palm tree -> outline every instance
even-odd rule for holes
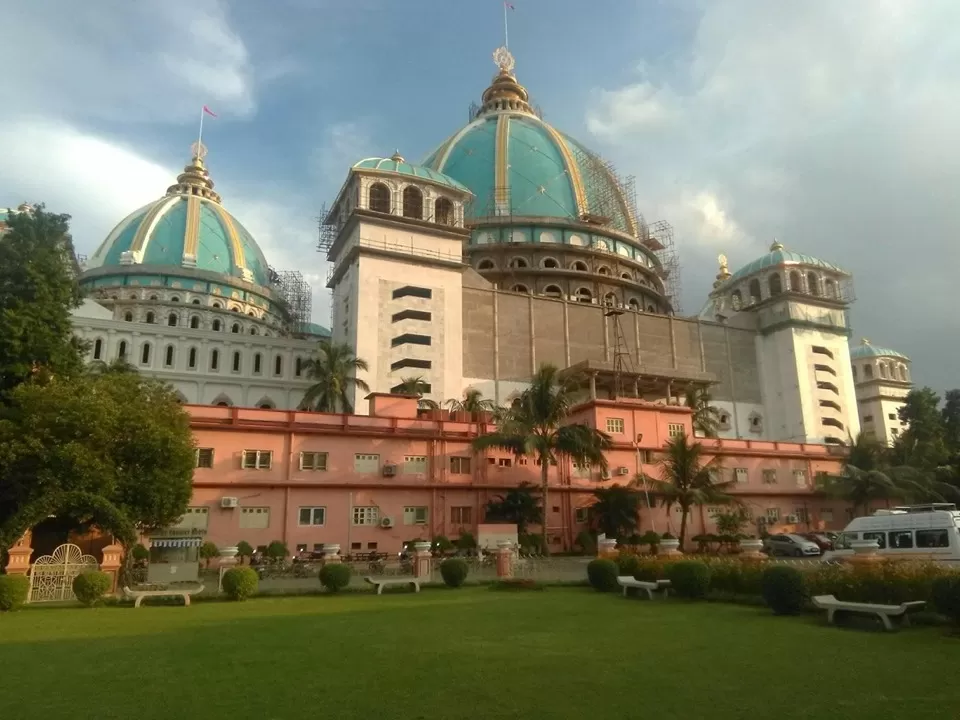
[[[477,438],[473,444],[477,452],[495,448],[510,451],[516,456],[531,456],[536,458],[541,470],[541,496],[544,507],[548,507],[548,480],[550,464],[568,458],[577,464],[606,469],[607,463],[604,453],[612,444],[607,434],[583,424],[566,423],[575,402],[576,381],[572,379],[562,380],[555,365],[543,364],[532,379],[530,387],[524,391],[503,414],[496,431]],[[547,550],[547,523],[545,517],[541,530],[543,545]]]
[[[631,487],[624,487],[617,484],[610,488],[597,489],[594,493],[596,500],[589,508],[588,512],[591,526],[607,536],[624,540],[636,533],[638,526],[638,514],[640,507],[640,493]]]
[[[392,393],[401,395],[416,396],[418,400],[418,407],[421,409],[436,409],[440,406],[435,401],[422,397],[429,389],[429,385],[422,376],[411,377],[403,378],[398,386],[393,388]]]
[[[351,397],[356,389],[368,393],[370,389],[365,381],[355,376],[357,372],[369,370],[366,360],[357,357],[350,345],[323,340],[318,345],[317,354],[302,366],[306,377],[316,381],[305,393],[301,408],[321,412],[336,412],[353,413]]]
[[[707,388],[703,386],[689,386],[686,392],[685,399],[686,406],[693,410],[693,426],[695,431],[705,437],[712,438],[717,437],[720,421],[720,414],[718,409],[711,404],[712,398]]]
[[[678,505],[681,510],[680,546],[682,549],[685,538],[688,514],[693,506],[739,504],[739,500],[725,492],[735,484],[735,480],[725,481],[715,479],[715,473],[721,468],[717,458],[708,462],[703,462],[703,446],[699,443],[689,441],[685,434],[668,442],[665,447],[665,457],[659,462],[663,480],[649,480],[660,497],[661,503],[669,512],[673,505]]]
[[[517,488],[509,490],[506,494],[496,496],[488,502],[485,514],[485,521],[516,523],[519,536],[525,534],[528,524],[542,522],[543,512],[540,502],[540,498],[535,495],[536,489],[528,483],[521,483]]]
[[[495,402],[488,399],[484,399],[481,391],[469,387],[465,392],[462,399],[449,399],[445,403],[451,411],[458,412],[467,412],[475,415],[484,412],[496,412],[497,406]]]
[[[87,367],[87,373],[94,376],[105,375],[135,373],[139,372],[134,366],[122,358],[118,358],[108,363],[102,360],[96,360],[91,362]]]

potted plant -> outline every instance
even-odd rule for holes
[[[670,533],[666,532],[660,540],[659,547],[660,552],[665,555],[675,555],[681,553],[679,540]]]

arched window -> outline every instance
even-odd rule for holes
[[[155,313],[151,311],[146,313],[146,322],[149,324],[154,324],[155,322]]]
[[[656,313],[657,311],[654,305],[651,304],[647,306],[647,312],[650,313]]]
[[[125,360],[127,353],[127,341],[122,341],[119,343],[117,357],[120,360]]]
[[[200,317],[195,315],[190,318],[190,327],[193,329],[199,329],[200,325]]]
[[[642,311],[642,306],[639,301],[635,298],[631,298],[628,302],[628,307],[632,310],[638,312]]]
[[[275,358],[275,367],[274,371],[275,375],[282,375],[282,356],[278,354]]]
[[[241,310],[237,307],[235,306],[230,308],[230,311],[235,313],[239,313],[240,311]]]
[[[495,266],[492,260],[488,259],[481,259],[477,266],[477,270],[489,270],[494,269]]]
[[[222,309],[222,306],[220,302],[214,302],[211,306],[215,309]]]
[[[572,263],[571,268],[576,271],[583,272],[588,272],[588,267],[584,262],[580,261],[576,261]]]
[[[150,360],[151,352],[151,346],[149,343],[145,343],[142,345],[141,356],[141,363],[145,365],[149,364]]]
[[[257,327],[253,326],[252,325],[249,329],[249,334],[252,335],[257,335],[258,331]]]
[[[551,257],[547,257],[542,260],[542,267],[548,269],[555,269],[559,268],[559,264],[557,260]]]
[[[423,219],[423,196],[420,190],[414,186],[410,185],[405,187],[402,194],[403,208],[403,216],[408,218],[419,219]]]
[[[517,284],[510,288],[512,292],[521,293],[529,293],[529,289],[525,285],[521,284]]]
[[[802,292],[802,277],[798,271],[791,271],[789,276],[790,284],[790,290],[793,292]]]
[[[731,296],[731,300],[732,306],[734,310],[740,310],[743,304],[742,295],[741,290],[737,289],[732,292]]]
[[[262,371],[262,356],[259,352],[254,355],[254,371],[253,369],[254,374],[260,374]]]
[[[621,279],[628,280],[628,281],[632,280],[632,276],[627,272],[623,272],[622,274],[621,272]]]
[[[168,326],[172,327],[177,326],[178,322],[178,317],[176,313],[171,313],[168,317]]]
[[[180,298],[177,296],[172,296],[170,300],[171,302],[175,303],[180,302]]]
[[[820,294],[819,284],[817,276],[814,272],[809,272],[807,276],[807,287],[808,293],[815,296],[819,296]]]
[[[601,275],[609,276],[611,273],[609,267],[605,266],[600,266],[597,272]]]
[[[214,371],[218,370],[219,364],[219,351],[216,349],[212,349],[210,357],[210,370]]]
[[[381,183],[375,183],[370,187],[369,194],[369,209],[373,211],[390,214],[391,210],[391,194],[389,188],[385,185]]]
[[[528,267],[528,263],[526,259],[517,257],[511,259],[509,263],[509,267],[515,269],[524,269]]]
[[[887,367],[885,363],[880,363],[879,365],[880,377],[882,378],[886,378],[887,376]]]
[[[124,315],[124,320],[128,322],[132,322],[133,318],[133,313],[129,311],[127,311]]]
[[[591,303],[593,298],[591,292],[586,288],[581,288],[576,291],[575,298],[577,302],[586,303]]]
[[[769,292],[771,296],[776,296],[782,293],[782,283],[780,274],[776,273],[769,276],[768,281]]]
[[[838,296],[837,286],[833,279],[827,278],[824,282],[824,293],[826,297],[833,298],[837,298]]]
[[[901,366],[900,370],[901,374],[901,379],[904,381],[909,381],[909,377],[908,372],[906,366]]]
[[[195,369],[197,365],[197,348],[190,348],[188,356],[188,369]]]
[[[619,305],[619,302],[616,295],[613,293],[607,293],[604,297],[604,305],[611,307],[615,307]]]
[[[152,301],[158,301],[159,299],[158,295],[154,294],[152,295],[151,295],[149,299]]]
[[[238,323],[234,323],[231,327],[231,332],[235,334],[239,334],[240,332],[240,324]]]
[[[165,350],[164,363],[165,367],[172,367],[174,363],[174,348],[172,345],[168,345]]]
[[[749,292],[751,299],[751,303],[758,303],[762,298],[761,289],[759,280],[755,278],[749,284]]]
[[[301,357],[297,357],[295,361],[295,376],[299,378],[302,374],[303,368],[303,360]]]
[[[199,298],[195,298],[192,300],[192,304],[196,305],[200,305],[201,304],[201,300]]]
[[[543,293],[545,296],[557,298],[561,298],[563,295],[561,288],[555,285],[549,285],[544,288]]]
[[[93,359],[97,360],[101,359],[102,352],[103,346],[103,340],[99,338],[95,340],[93,351]]]
[[[435,222],[439,224],[450,225],[454,225],[454,208],[453,204],[449,199],[441,197],[436,200],[434,206]]]
[[[212,324],[212,330],[215,331],[221,331],[222,325],[222,324],[221,320],[217,319],[215,319]]]
[[[864,375],[866,379],[872,379],[874,376],[873,367],[870,364],[864,365]]]
[[[232,366],[233,372],[240,372],[241,368],[241,355],[239,351],[235,351],[233,354],[233,361]]]
[[[138,298],[139,297],[135,294],[132,294],[128,297],[132,300],[137,300]]]

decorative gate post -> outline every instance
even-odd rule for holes
[[[508,540],[502,540],[497,542],[496,559],[497,578],[513,578],[513,560],[514,554],[513,543]]]
[[[118,580],[119,572],[123,550],[122,546],[118,544],[111,544],[103,548],[102,552],[103,556],[103,560],[100,565],[100,570],[111,576],[111,587],[110,594],[116,594],[118,587]]]
[[[12,575],[16,574],[25,575],[29,573],[30,567],[30,561],[33,551],[31,546],[32,533],[28,530],[14,546],[8,550],[8,563],[6,567],[6,573]]]
[[[415,577],[426,580],[429,580],[432,574],[432,556],[430,550],[431,546],[431,542],[416,542],[413,544],[414,550],[414,573]]]

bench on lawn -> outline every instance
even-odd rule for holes
[[[189,587],[171,587],[156,589],[133,590],[125,586],[123,589],[125,596],[135,600],[134,607],[139,607],[145,598],[154,597],[182,597],[184,601],[184,606],[190,606],[190,596],[202,592],[204,587],[201,583],[200,585]]]
[[[626,598],[629,589],[637,589],[646,592],[649,599],[654,600],[654,592],[662,591],[663,595],[666,596],[671,585],[670,580],[644,581],[638,580],[631,576],[617,576],[617,583],[623,588],[623,594]]]
[[[420,579],[410,576],[367,576],[363,579],[368,583],[376,587],[378,595],[382,594],[382,590],[386,587],[393,585],[404,586],[410,585],[416,593],[420,591]]]
[[[827,623],[834,623],[835,615],[838,611],[874,615],[880,619],[886,630],[892,631],[894,627],[890,618],[899,618],[904,626],[910,626],[909,612],[921,610],[925,607],[925,601],[916,601],[906,602],[899,605],[885,605],[843,601],[839,600],[832,595],[814,596],[812,600],[817,608],[827,610]]]

